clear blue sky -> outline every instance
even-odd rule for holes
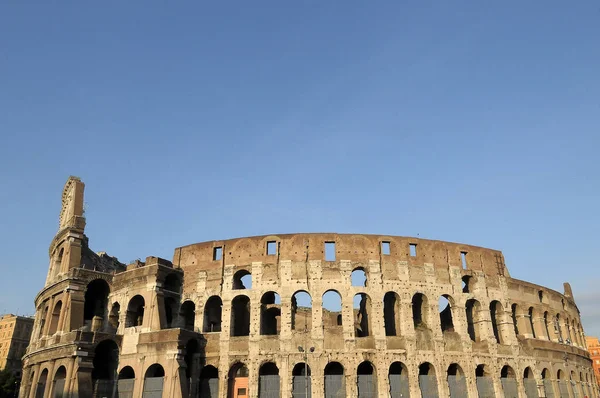
[[[562,291],[562,281],[571,281],[588,334],[600,335],[599,215],[600,77],[600,5],[597,1],[399,2],[286,0],[243,2],[68,2],[1,2],[0,7],[0,235],[1,247],[0,312],[32,313],[34,296],[43,285],[48,265],[47,248],[57,228],[62,186],[70,174],[80,176],[86,184],[88,233],[93,250],[109,252],[125,262],[150,255],[171,258],[175,247],[199,241],[269,233],[329,231],[403,235],[463,242],[503,250],[511,275]]]

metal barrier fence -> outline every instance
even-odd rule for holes
[[[438,398],[439,395],[436,377],[435,375],[419,375],[419,384],[421,392],[422,398]]]
[[[450,398],[467,398],[468,394],[466,380],[464,376],[456,375],[449,375],[447,379],[450,393]]]
[[[346,394],[345,383],[344,375],[325,375],[325,398],[346,398]]]
[[[293,388],[292,393],[293,398],[308,398],[312,396],[311,383],[311,376],[305,377],[307,376],[293,376],[292,380],[293,384]],[[307,389],[307,382],[308,384],[308,394],[306,393]]]
[[[538,398],[538,394],[537,383],[534,378],[526,378],[523,380],[525,391],[527,398]]]
[[[259,398],[280,398],[280,376],[276,375],[263,375],[259,377]]]
[[[391,398],[406,398],[410,397],[410,391],[408,377],[404,375],[398,374],[389,374],[390,392]]]
[[[476,378],[476,382],[479,398],[496,398],[493,382],[491,378],[486,376],[480,376]]]
[[[501,383],[504,395],[505,398],[519,398],[517,384],[517,380],[514,378],[503,377],[502,379],[501,377]]]
[[[377,398],[376,380],[373,379],[373,375],[368,374],[366,375],[361,375],[357,375],[358,393],[358,398]]]

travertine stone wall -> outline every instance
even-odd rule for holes
[[[515,380],[519,396],[531,396],[531,387],[544,397],[551,388],[557,397],[564,386],[569,396],[598,396],[579,313],[568,283],[563,293],[511,278],[500,251],[461,244],[405,237],[332,233],[275,235],[206,242],[176,248],[172,262],[152,256],[125,266],[104,253],[94,254],[89,250],[82,205],[83,182],[71,178],[65,187],[59,232],[51,242],[48,279],[35,300],[37,309],[32,342],[24,358],[21,397],[51,397],[60,389],[74,396],[87,397],[102,385],[110,387],[116,378],[130,384],[132,395],[138,398],[151,380],[162,382],[163,397],[198,396],[201,375],[212,366],[218,370],[219,397],[226,398],[238,366],[247,367],[249,397],[259,397],[259,371],[265,364],[274,363],[280,378],[280,396],[292,396],[294,367],[307,361],[311,373],[312,397],[324,397],[324,370],[333,361],[342,365],[347,397],[358,397],[358,367],[367,361],[372,367],[378,397],[390,396],[389,373],[393,363],[401,362],[412,397],[420,396],[419,368],[425,363],[432,364],[431,378],[437,381],[439,397],[449,397],[448,371],[464,376],[469,397],[478,397],[476,375],[489,377],[494,395],[503,396],[503,376]],[[335,291],[341,296],[341,309],[324,309],[324,293]],[[352,286],[352,272],[365,272],[365,286]],[[294,305],[293,296],[300,291],[310,295],[310,309],[305,300]],[[238,280],[242,274],[251,275],[251,288],[241,289]],[[449,308],[439,308],[438,301],[443,296],[449,301]],[[333,244],[333,258],[325,250]],[[362,297],[357,308],[355,295]],[[122,394],[126,384],[118,384]]]

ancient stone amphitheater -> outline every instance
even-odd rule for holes
[[[64,189],[59,231],[49,247],[50,263],[47,281],[35,299],[37,310],[33,337],[25,358],[20,397],[418,397],[598,397],[577,306],[567,282],[562,293],[510,277],[501,251],[461,244],[394,236],[323,233],[274,235],[198,243],[175,249],[172,261],[151,257],[125,265],[104,253],[94,253],[88,247],[83,214],[83,182],[71,176]]]

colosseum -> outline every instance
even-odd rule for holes
[[[176,248],[171,261],[152,256],[126,265],[103,252],[95,253],[89,249],[83,207],[84,183],[72,176],[64,187],[58,232],[49,247],[50,265],[45,285],[35,299],[36,313],[33,336],[23,360],[24,366],[20,397],[208,397],[213,398],[284,397],[598,397],[579,313],[568,282],[563,293],[510,277],[501,251],[468,245],[407,237],[327,233],[272,235],[197,243]]]

